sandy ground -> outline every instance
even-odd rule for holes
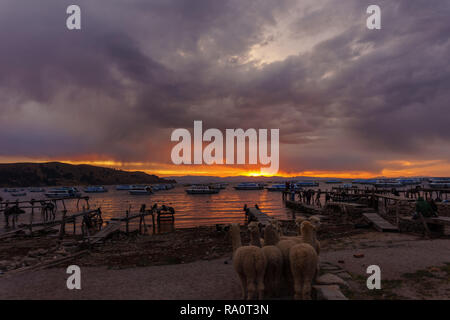
[[[26,273],[8,277],[0,277],[0,299],[199,299],[203,300],[214,299],[239,299],[240,293],[239,281],[230,263],[223,263],[228,259],[224,258],[188,263],[159,266],[138,267],[115,270],[104,267],[82,267],[82,290],[67,290],[66,285],[67,275],[64,268],[56,268]],[[364,292],[364,286],[353,288],[360,291],[352,294],[352,298],[397,298],[428,299],[426,298],[450,299],[450,282],[449,273],[435,268],[450,263],[450,239],[421,240],[414,236],[399,234],[385,234],[370,232],[365,234],[336,240],[331,239],[324,242],[321,260],[334,263],[346,270],[360,283],[365,279],[367,266],[373,264],[380,265],[382,276],[382,286],[386,283],[386,291],[381,295],[374,295]],[[364,254],[363,258],[354,258],[355,253]],[[423,273],[427,269],[436,271],[436,273]],[[433,290],[434,294],[426,290],[425,284]],[[423,283],[423,287],[415,287]]]

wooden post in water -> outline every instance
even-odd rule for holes
[[[65,232],[65,222],[67,211],[64,207],[64,210],[62,212],[62,217],[60,229],[59,239],[62,240],[63,240],[63,239]]]
[[[129,210],[126,210],[126,232],[128,235],[129,231],[129,218],[128,220],[129,214]]]
[[[33,198],[30,202],[31,204],[31,208],[32,206],[31,210],[30,223],[30,228],[29,226],[30,232],[30,236],[32,233],[32,226],[33,222],[34,210],[34,202]]]

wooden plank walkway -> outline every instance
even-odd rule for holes
[[[395,226],[390,223],[384,219],[376,213],[363,213],[363,216],[371,223],[372,223],[375,228],[376,229],[381,232],[398,232],[398,227]]]
[[[92,236],[89,237],[90,244],[95,244],[100,242],[107,238],[110,235],[116,231],[120,229],[121,223],[121,221],[109,221],[107,225],[102,229],[98,232]]]
[[[269,222],[273,219],[271,217],[264,213],[260,210],[256,208],[252,207],[247,209],[247,213],[252,219],[257,221],[263,225],[265,226],[266,225],[271,223]]]

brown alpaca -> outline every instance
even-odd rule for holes
[[[280,241],[279,234],[276,229],[272,224],[268,225],[267,225],[264,230],[264,246],[273,245],[275,245]]]
[[[242,299],[254,299],[256,291],[257,293],[258,299],[263,299],[264,295],[264,279],[267,262],[264,254],[261,248],[252,245],[248,246],[242,246],[240,234],[240,229],[239,224],[232,224],[230,230],[232,239],[233,253],[233,266],[241,281],[242,295]]]
[[[303,221],[301,224],[301,238],[303,243],[307,243],[311,245],[316,251],[317,255],[321,254],[320,253],[320,243],[317,239],[316,234],[316,228],[313,224],[308,221]]]
[[[300,299],[311,300],[311,290],[312,282],[316,275],[318,260],[317,254],[313,247],[305,242],[301,244],[297,244],[290,248],[289,253],[290,268],[294,282],[295,299]]]
[[[248,224],[248,228],[250,235],[250,244],[258,247],[262,247],[262,243],[263,241],[260,237],[259,225],[257,222],[253,221]]]

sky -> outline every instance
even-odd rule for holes
[[[0,162],[21,162],[64,161],[70,163],[86,163],[164,175],[257,175],[259,166],[203,165],[172,165],[170,154],[175,143],[170,141],[171,132],[177,128],[192,129],[194,120],[202,120],[204,128],[280,129],[280,175],[290,176],[303,175],[324,177],[423,176],[450,176],[450,2],[446,0],[296,0],[129,0],[125,1],[43,0],[2,0],[0,4]],[[370,30],[366,27],[367,7],[373,3],[381,7],[381,30]],[[68,30],[66,9],[72,3],[81,7],[81,30]]]

